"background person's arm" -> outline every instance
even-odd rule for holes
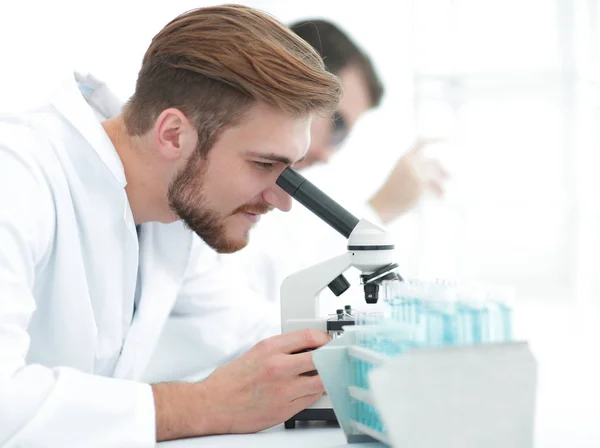
[[[387,224],[407,212],[418,203],[425,193],[429,192],[441,197],[444,192],[444,184],[448,177],[448,173],[438,160],[424,155],[424,150],[428,144],[436,143],[440,140],[426,140],[422,139],[415,142],[411,148],[399,159],[383,185],[371,198],[368,203],[377,214],[383,224]]]

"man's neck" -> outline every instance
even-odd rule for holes
[[[140,138],[130,136],[127,132],[123,117],[121,115],[102,122],[102,126],[110,139],[123,165],[127,182],[125,189],[136,225],[152,221],[161,221],[160,197],[157,197],[157,178],[151,175],[152,171],[150,162],[145,160]]]

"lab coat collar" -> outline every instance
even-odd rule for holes
[[[125,187],[127,183],[124,168],[121,160],[113,144],[101,125],[96,118],[92,110],[86,102],[78,88],[74,74],[70,74],[60,85],[51,102],[66,119],[76,128],[95,150],[100,158],[120,184]]]

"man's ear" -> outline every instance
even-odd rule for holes
[[[160,154],[165,158],[169,160],[175,160],[183,157],[188,158],[197,143],[197,134],[195,128],[183,112],[175,108],[164,109],[158,117],[155,122],[154,132],[156,145]]]

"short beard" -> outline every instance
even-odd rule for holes
[[[189,229],[194,232],[212,248],[219,253],[232,253],[243,249],[248,243],[247,237],[243,240],[231,240],[226,238],[226,229],[224,218],[220,217],[214,212],[210,210],[204,191],[204,177],[207,165],[201,166],[202,157],[198,153],[194,153],[190,158],[185,166],[175,177],[168,189],[168,198],[170,207]]]

